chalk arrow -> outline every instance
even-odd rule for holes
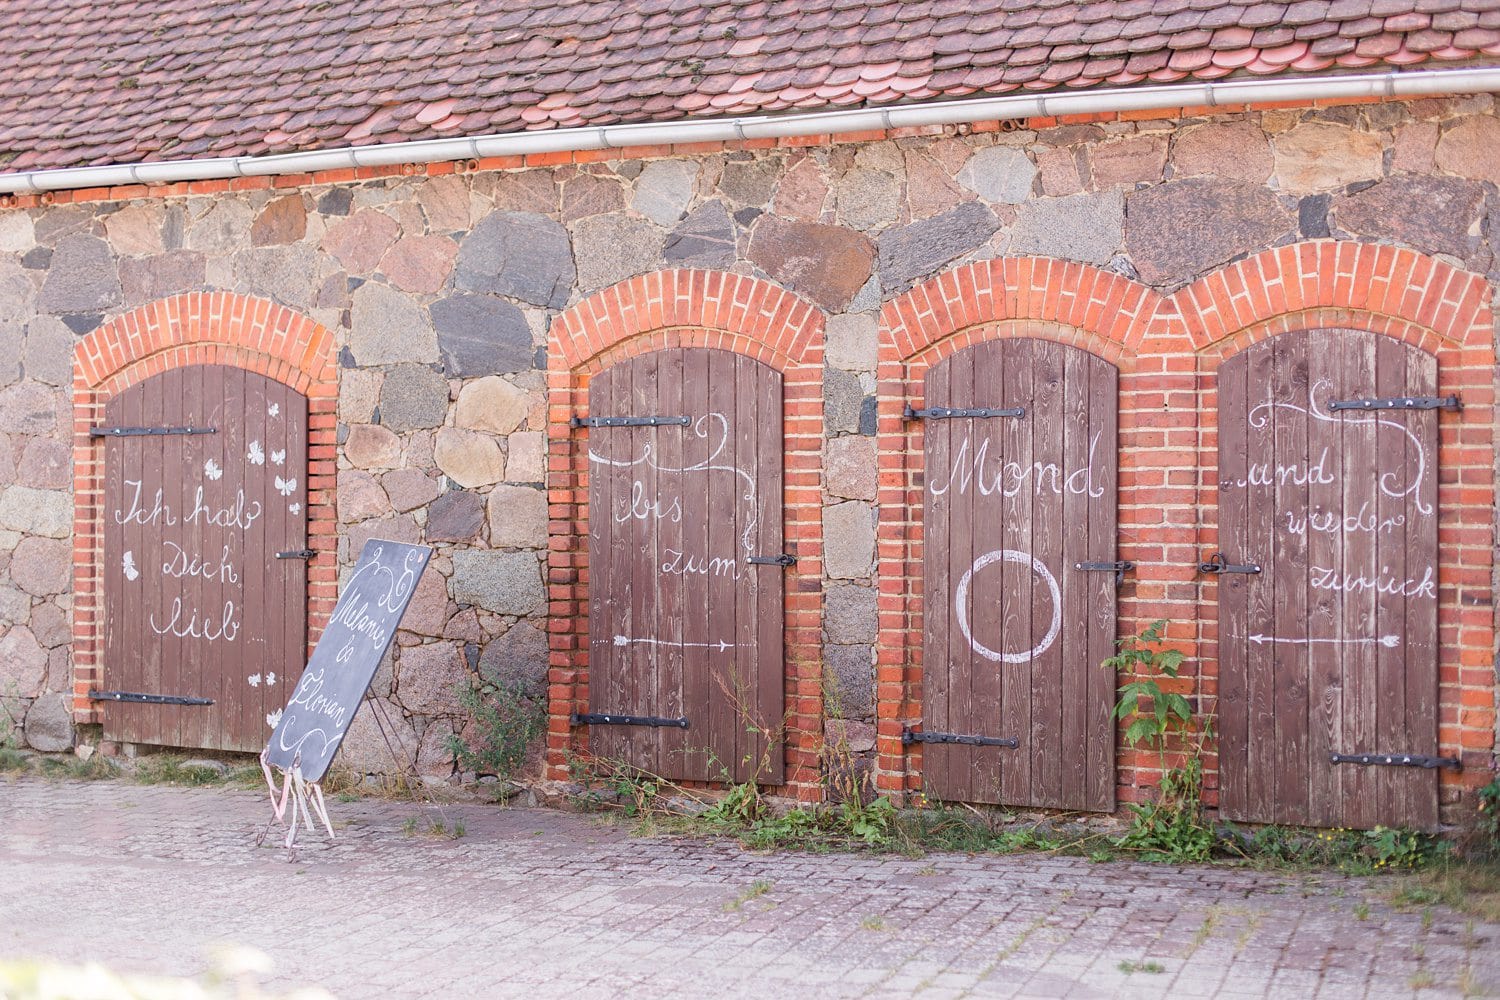
[[[1305,645],[1318,644],[1351,645],[1373,645],[1377,644],[1386,648],[1395,648],[1400,645],[1400,636],[1394,634],[1377,637],[1349,638],[1312,638],[1308,637],[1292,638],[1267,636],[1262,634],[1248,635],[1249,641],[1258,644],[1275,643]]]
[[[615,647],[621,647],[633,644],[645,644],[655,646],[662,646],[684,648],[704,648],[725,651],[736,647],[736,644],[725,641],[706,643],[694,643],[646,638],[632,638],[622,635],[615,635],[614,640]]]

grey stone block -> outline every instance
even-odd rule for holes
[[[381,424],[397,432],[442,426],[450,403],[448,380],[425,365],[404,364],[396,366],[386,374],[380,393],[380,405]]]
[[[530,329],[522,310],[511,303],[492,295],[460,293],[433,303],[430,311],[444,368],[449,375],[467,378],[492,374],[527,370],[532,368],[536,352]]]
[[[542,610],[545,604],[541,564],[533,552],[498,552],[473,549],[453,552],[454,571],[450,583],[454,600],[461,604],[470,604],[497,613],[524,616]]]
[[[541,306],[559,308],[565,304],[577,273],[566,231],[559,222],[542,215],[528,212],[501,212],[485,217],[461,242],[456,267],[456,285],[459,289],[507,296]]]
[[[833,644],[873,643],[877,637],[878,623],[877,592],[876,588],[849,584],[830,584],[825,591],[823,627],[826,641]]]
[[[874,675],[872,646],[868,645],[829,645],[824,647],[825,711],[834,718],[859,719],[874,715]]]

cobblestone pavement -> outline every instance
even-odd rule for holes
[[[410,833],[416,805],[378,800],[329,804],[340,826],[335,843],[308,836],[295,862],[278,846],[255,847],[268,813],[264,796],[237,790],[26,780],[0,782],[0,958],[98,960],[119,971],[187,975],[201,973],[213,942],[248,944],[269,953],[277,965],[269,987],[322,986],[340,997],[978,997],[1376,997],[1500,992],[1500,925],[1475,924],[1448,910],[1397,912],[1384,902],[1380,884],[1338,876],[1292,877],[1218,868],[1186,868],[1033,855],[1001,857],[758,854],[728,842],[634,837],[593,817],[552,811],[449,804],[447,821],[463,823],[465,836],[447,839]]]

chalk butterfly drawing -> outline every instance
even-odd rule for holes
[[[281,718],[283,710],[277,709],[276,711],[266,714],[265,719],[268,726],[273,729],[277,726]]]
[[[261,682],[261,675],[257,673],[258,674],[253,674],[247,677],[247,681],[251,687],[259,687]]]
[[[249,443],[247,458],[250,463],[256,465],[263,465],[265,462],[265,455],[259,441],[253,441]]]
[[[301,507],[299,503],[293,503],[288,506],[288,512],[294,516],[300,514]]]
[[[135,581],[141,575],[135,565],[132,551],[126,551],[123,556],[122,563],[123,571],[124,575],[128,581]]]
[[[204,465],[204,472],[208,479],[215,481],[219,480],[223,474],[222,470],[213,459],[208,459]]]
[[[265,682],[268,687],[273,687],[276,683],[276,674],[273,672],[268,672],[265,678]]]
[[[286,449],[274,450],[270,453],[271,464],[279,466],[283,464],[286,454]]]
[[[285,480],[278,476],[274,478],[276,489],[284,496],[291,496],[295,491],[297,487],[297,481],[296,477]]]
[[[279,404],[275,403],[270,403],[267,409],[268,416],[275,417],[279,414]]]

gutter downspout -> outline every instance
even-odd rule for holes
[[[866,109],[560,129],[413,141],[271,155],[223,157],[46,170],[0,174],[0,195],[315,172],[332,170],[629,147],[793,137],[1043,117],[1137,111],[1341,99],[1379,99],[1500,92],[1500,66],[1273,79],[1220,81],[957,100]]]

